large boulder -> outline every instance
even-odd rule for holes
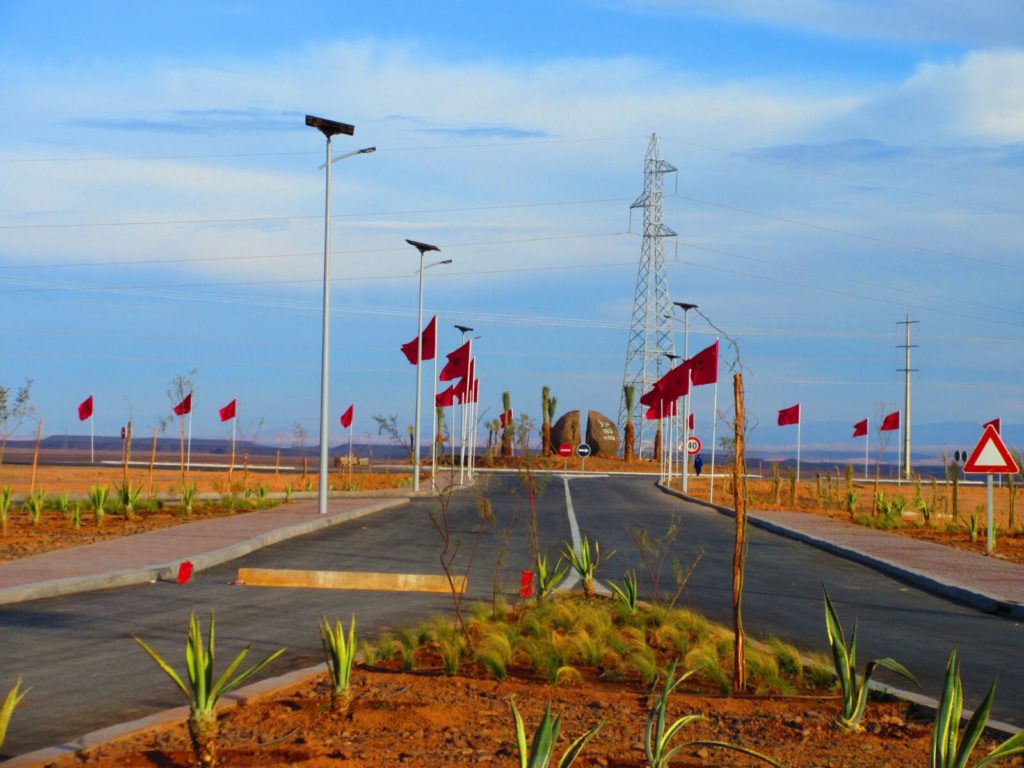
[[[561,443],[568,443],[575,448],[581,442],[580,413],[577,409],[564,414],[556,421],[551,430],[551,439],[552,449],[556,454]]]
[[[588,414],[586,441],[592,449],[592,454],[602,456],[613,457],[619,453],[620,441],[619,432],[614,422],[599,412],[591,410]]]

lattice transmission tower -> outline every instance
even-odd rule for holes
[[[633,413],[627,415],[624,394],[620,394],[619,425],[623,430],[628,419],[633,419],[638,456],[653,449],[654,423],[643,418],[647,407],[639,405],[639,398],[669,369],[669,359],[662,353],[675,354],[671,322],[672,307],[664,255],[663,238],[676,236],[675,232],[663,223],[664,175],[678,171],[675,167],[664,160],[657,135],[652,133],[644,162],[644,192],[630,207],[644,209],[644,227],[625,362],[623,385],[633,385],[636,389],[636,403]]]

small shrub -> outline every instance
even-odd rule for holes
[[[347,637],[340,619],[336,619],[334,627],[324,616],[319,627],[321,640],[331,686],[331,707],[336,711],[346,708],[351,698],[351,675],[356,653],[355,618],[353,614]]]
[[[13,490],[11,486],[0,487],[0,529],[2,529],[2,534],[6,537],[8,526],[9,514],[13,498]]]
[[[548,555],[542,555],[538,552],[535,557],[536,591],[536,596],[538,601],[542,600],[549,596],[565,578],[568,572],[568,567],[559,568],[562,562],[561,557],[553,566],[549,566]]]
[[[46,503],[46,495],[44,490],[40,490],[27,494],[24,501],[25,507],[29,514],[33,526],[38,526],[41,521],[41,515]]]
[[[62,520],[67,520],[70,512],[70,500],[67,492],[61,492],[56,499],[56,508],[60,515]]]
[[[512,648],[510,640],[504,632],[494,631],[483,637],[476,647],[476,658],[488,671],[498,681],[504,680],[507,675],[507,667],[512,657]]]
[[[186,516],[191,516],[194,508],[197,495],[197,487],[195,483],[183,484],[181,487],[181,501],[184,512]]]
[[[578,552],[568,541],[564,546],[563,557],[578,574],[582,582],[585,596],[589,598],[595,597],[594,579],[597,568],[615,554],[615,549],[602,557],[600,549],[600,543],[595,541],[592,552],[588,537],[584,534]]]
[[[635,614],[638,604],[638,583],[635,571],[627,571],[623,577],[623,581],[621,585],[615,582],[609,582],[609,586],[615,595],[620,605],[625,610],[630,614]]]
[[[107,485],[95,485],[90,488],[89,499],[90,503],[93,509],[97,526],[102,526],[105,516],[105,506],[107,501],[109,489]]]
[[[0,707],[0,747],[2,747],[5,740],[7,730],[14,710],[29,690],[21,691],[20,688],[22,680],[19,676],[15,682],[13,688],[9,691]]]

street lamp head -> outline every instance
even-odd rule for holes
[[[440,264],[444,265],[453,263],[453,259],[446,259],[438,262],[438,264]]]
[[[421,255],[426,252],[435,251],[440,251],[439,247],[432,245],[407,239],[406,240],[407,243],[418,249]]]
[[[463,334],[474,331],[474,329],[470,327],[462,326],[457,324],[453,326]]]
[[[371,146],[373,147],[368,147],[358,150],[358,154],[367,154],[376,152],[376,146]]]
[[[319,129],[328,138],[338,134],[354,135],[355,126],[323,118],[310,115],[305,115],[305,125]]]
[[[691,309],[696,309],[698,305],[690,303],[682,302],[673,302],[673,304],[681,308],[685,312]]]

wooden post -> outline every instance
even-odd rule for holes
[[[736,373],[734,378],[735,422],[734,428],[735,442],[735,453],[733,471],[733,490],[735,514],[735,536],[733,560],[732,589],[734,636],[734,659],[733,690],[738,693],[745,691],[745,678],[744,633],[742,619],[742,597],[746,548],[745,534],[746,526],[745,463],[743,388],[741,373]]]
[[[279,473],[280,463],[280,449],[277,449],[276,453],[275,472],[275,477],[278,477]]]
[[[41,418],[38,424],[34,450],[30,483],[29,494],[34,494],[37,472],[38,459],[41,437],[41,433],[44,421]]]
[[[127,491],[128,483],[128,470],[131,454],[132,424],[130,420],[129,421],[126,428],[125,437],[125,443],[123,457],[123,486]]]
[[[155,427],[153,431],[153,437],[150,461],[149,463],[148,476],[149,494],[152,498],[154,491],[153,479],[157,445],[158,429]]]

